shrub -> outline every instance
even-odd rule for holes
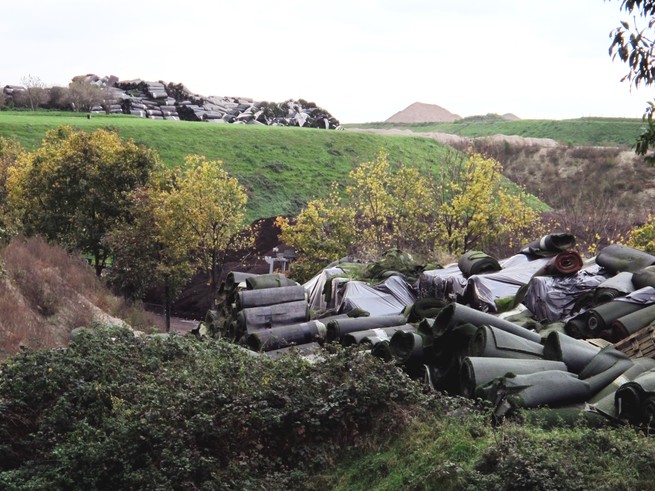
[[[343,450],[359,444],[365,434],[382,428],[387,433],[400,409],[422,399],[420,389],[402,373],[365,354],[344,349],[325,355],[325,361],[314,365],[295,355],[276,360],[252,355],[226,342],[173,336],[136,338],[127,329],[98,327],[94,331],[82,332],[68,349],[39,352],[26,351],[5,361],[0,370],[0,487],[15,489],[200,489],[276,489],[299,486],[308,474],[334,462]]]

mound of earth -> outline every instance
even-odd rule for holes
[[[389,123],[412,123],[435,122],[452,122],[461,119],[461,116],[452,113],[446,109],[438,105],[415,102],[403,110],[396,113],[385,121]]]

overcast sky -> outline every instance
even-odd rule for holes
[[[414,102],[437,104],[463,117],[489,113],[513,113],[524,119],[562,119],[588,116],[641,117],[652,91],[634,91],[620,79],[626,72],[625,65],[608,57],[609,34],[623,16],[619,11],[620,0],[332,0],[101,0],[16,0],[3,3],[0,15],[0,45],[3,49],[0,85],[19,84],[28,74],[39,78],[48,85],[67,85],[73,76],[87,73],[185,84],[192,91],[201,95],[240,96],[272,101],[303,98],[324,107],[343,123],[382,121]]]

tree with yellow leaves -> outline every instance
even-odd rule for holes
[[[102,243],[102,237],[127,216],[129,205],[129,192],[147,183],[153,171],[161,166],[160,159],[155,152],[130,140],[123,140],[116,132],[100,129],[90,133],[74,129],[68,125],[47,132],[41,146],[34,151],[22,153],[10,169],[7,181],[8,199],[11,209],[27,234],[40,234],[69,248],[76,249],[93,257],[97,275],[101,273],[110,252]]]
[[[231,251],[244,249],[253,243],[253,235],[247,231],[246,212],[247,194],[245,189],[236,178],[229,175],[221,161],[209,161],[200,155],[186,156],[184,169],[166,196],[166,205],[180,225],[179,230],[191,247],[191,251],[202,270],[207,274],[211,300],[215,301],[223,266],[227,254]]]
[[[7,200],[8,194],[7,183],[9,168],[15,165],[19,156],[23,151],[22,147],[18,141],[0,137],[0,240],[7,240],[15,232],[11,218],[9,205]]]
[[[293,224],[287,219],[277,218],[282,230],[282,240],[295,248],[304,264],[317,268],[355,248],[371,256],[379,255],[388,248],[393,247],[427,256],[443,249],[452,254],[460,254],[474,248],[482,248],[502,240],[520,244],[539,220],[538,212],[528,205],[525,192],[509,192],[502,179],[501,166],[497,161],[477,154],[444,162],[440,178],[415,166],[400,165],[394,170],[383,150],[372,161],[361,164],[349,174],[350,182],[345,191],[348,201],[344,202],[334,186],[329,198],[311,201]]]
[[[465,160],[461,160],[446,166],[440,182],[434,187],[434,198],[438,205],[438,218],[434,224],[438,239],[438,245],[451,254],[461,254],[472,249],[481,249],[499,239],[515,241],[518,246],[539,221],[539,213],[527,204],[525,192],[512,193],[503,186],[501,164],[492,158],[486,158],[479,154],[472,154]]]
[[[355,210],[351,207],[344,205],[336,182],[331,188],[329,195],[325,198],[310,201],[293,222],[285,217],[276,217],[276,224],[281,230],[280,240],[294,248],[299,260],[292,266],[294,278],[301,280],[307,279],[319,269],[331,262],[340,258],[346,254],[357,238],[355,227]]]

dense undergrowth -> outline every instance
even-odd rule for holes
[[[655,489],[651,479],[655,456],[655,441],[632,429],[539,419],[491,424],[489,409],[473,401],[428,392],[393,366],[365,353],[349,349],[327,349],[316,364],[295,355],[274,359],[253,354],[222,340],[202,340],[174,335],[137,337],[124,328],[100,326],[81,333],[67,349],[21,352],[0,364],[0,488],[9,490],[148,489],[310,489],[387,490],[404,489]]]

